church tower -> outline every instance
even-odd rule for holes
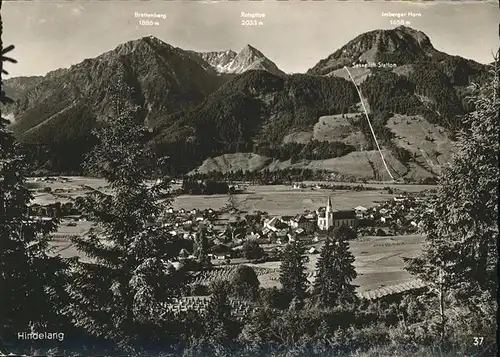
[[[317,218],[317,224],[320,230],[327,230],[332,226],[334,225],[333,214],[333,208],[331,198],[329,195],[326,208],[325,208],[323,212],[322,207],[321,209],[316,211],[318,217]]]
[[[329,195],[327,204],[326,208],[326,212],[331,212],[332,208],[331,199],[331,195],[330,197]]]
[[[330,197],[329,195],[325,213],[325,223],[326,229],[330,228],[333,224],[333,213],[332,208],[331,195]]]

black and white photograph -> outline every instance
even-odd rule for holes
[[[492,357],[497,355],[499,131],[499,89],[500,7],[497,1],[380,1],[219,0],[112,1],[56,0],[0,1],[1,94],[0,143],[0,356],[321,357]]]

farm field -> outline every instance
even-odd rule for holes
[[[355,258],[354,265],[358,274],[353,284],[358,286],[357,293],[365,293],[382,289],[390,292],[395,288],[413,284],[415,280],[410,274],[403,269],[403,257],[410,258],[418,256],[421,252],[424,237],[420,235],[408,235],[404,236],[378,237],[364,237],[360,240],[350,242],[351,250]],[[67,258],[81,255],[71,243],[68,234],[75,234],[82,233],[91,227],[91,222],[78,222],[77,227],[62,227],[63,233],[57,234],[51,244],[54,249],[52,253]],[[231,266],[233,267],[239,264],[247,264],[255,267],[259,274],[259,280],[262,287],[268,287],[279,286],[279,273],[280,261],[252,264],[244,259],[233,259]],[[313,272],[319,255],[308,254],[310,260],[306,265],[309,280],[313,282]],[[310,246],[315,246],[319,251],[322,243],[316,243]],[[206,281],[200,281],[208,283],[211,277],[207,277]],[[71,232],[68,228],[72,228]],[[222,267],[226,269],[230,267]]]
[[[439,185],[428,185],[410,184],[406,184],[394,183],[390,181],[383,182],[377,181],[367,181],[367,183],[361,184],[365,187],[375,188],[380,190],[384,189],[388,187],[390,188],[407,192],[411,192],[415,193],[420,192],[427,190],[437,189]],[[360,183],[344,182],[333,182],[332,184],[349,186],[353,186],[353,187],[361,185]],[[307,185],[314,184],[324,184],[324,181],[304,181],[303,183]]]
[[[264,186],[248,186],[246,192],[234,196],[237,209],[250,212],[258,210],[267,212],[271,215],[293,215],[301,212],[306,209],[313,210],[325,205],[328,195],[331,195],[334,208],[339,209],[348,209],[361,205],[367,207],[375,205],[381,201],[392,199],[397,194],[389,194],[381,188],[390,187],[409,192],[417,192],[437,187],[424,185],[399,185],[387,183],[369,183],[364,186],[377,188],[381,190],[363,191],[341,191],[302,189],[294,189],[289,186],[282,185]],[[101,179],[86,177],[66,177],[67,181],[45,182],[35,182],[31,179],[27,182],[35,192],[33,203],[45,205],[58,201],[63,203],[85,194],[90,188],[99,189],[106,188],[106,182]],[[173,203],[174,209],[194,209],[219,209],[225,206],[228,200],[228,195],[180,195]],[[52,190],[49,192],[41,192],[48,187]],[[311,184],[324,182],[317,182],[305,182]],[[344,183],[355,186],[360,184]]]
[[[83,195],[91,189],[101,189],[106,187],[106,182],[104,179],[100,179],[88,177],[73,177],[58,177],[53,181],[37,181],[33,178],[28,178],[27,183],[28,187],[33,190],[34,199],[31,203],[42,205],[50,204],[58,201],[62,203],[69,202],[79,196]]]
[[[354,280],[354,284],[358,286],[357,292],[361,293],[375,290],[383,288],[390,291],[391,287],[412,284],[416,279],[403,269],[404,265],[403,258],[412,258],[417,256],[421,253],[424,236],[420,235],[407,235],[405,236],[379,237],[363,237],[362,240],[354,241],[350,243],[351,250],[355,258],[354,265],[359,276]],[[256,267],[269,269],[274,272],[270,273],[259,275],[259,279],[263,287],[279,286],[278,277],[278,270],[281,262],[268,262],[260,264],[248,264]],[[309,261],[306,265],[309,279],[313,280],[312,275],[319,255],[309,255]],[[319,250],[321,242],[313,245]]]
[[[359,206],[371,207],[382,201],[390,200],[397,194],[390,194],[385,191],[380,190],[362,191],[341,191],[302,189],[294,189],[288,186],[280,185],[274,186],[249,186],[246,192],[242,194],[235,195],[233,201],[238,209],[249,212],[256,211],[263,211],[267,212],[271,215],[294,215],[302,212],[307,209],[312,211],[321,206],[325,206],[328,196],[332,196],[332,203],[335,209],[350,209]],[[210,208],[215,209],[219,209],[226,205],[228,201],[228,195],[202,195],[194,196],[184,195],[178,197],[173,204],[175,209],[191,209],[195,208],[202,209]],[[422,188],[410,187],[412,192],[417,192],[423,190]],[[398,186],[402,190],[406,189]]]

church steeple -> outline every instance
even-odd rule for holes
[[[332,210],[331,196],[329,196],[328,199],[326,210],[327,212],[331,212]]]

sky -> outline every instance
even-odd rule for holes
[[[318,2],[292,0],[287,2],[267,1],[258,2],[240,1],[236,2],[216,1],[99,1],[55,1],[41,0],[28,2],[3,2],[2,13],[4,30],[3,41],[5,45],[15,44],[16,48],[12,53],[18,64],[6,64],[11,77],[18,76],[41,75],[59,68],[65,68],[113,49],[124,42],[152,35],[174,46],[189,50],[206,51],[239,50],[248,44],[260,50],[282,70],[289,73],[304,72],[361,33],[377,29],[389,29],[398,26],[390,23],[390,18],[382,16],[383,12],[418,13],[422,16],[400,18],[408,26],[421,31],[428,35],[435,48],[452,55],[457,55],[484,63],[492,62],[492,55],[500,46],[498,27],[500,20],[499,4],[483,2],[468,3],[460,2],[359,2],[355,1],[343,2],[332,1]],[[134,12],[166,14],[166,19],[153,19],[154,26],[141,26]],[[262,24],[255,26],[241,26],[241,12],[266,14],[264,18],[255,19]]]

